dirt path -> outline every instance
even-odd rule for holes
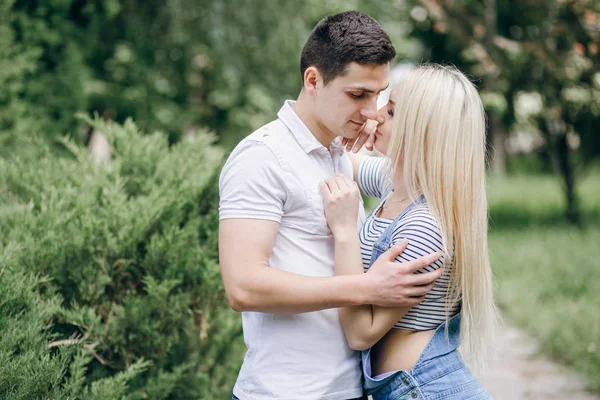
[[[600,400],[600,397],[587,390],[585,382],[582,378],[564,366],[557,364],[537,354],[537,347],[534,340],[521,331],[509,325],[503,325],[497,336],[498,354],[497,359],[491,366],[486,377],[481,381],[496,400]]]

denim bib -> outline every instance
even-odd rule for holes
[[[460,312],[442,324],[437,328],[414,366],[410,371],[400,370],[384,374],[379,378],[371,377],[370,358],[370,350],[361,351],[363,378],[363,386],[367,395],[371,395],[374,400],[412,400],[416,399],[473,400],[488,400],[492,397],[471,374],[457,350],[460,342]],[[370,262],[371,267],[378,257],[391,247],[394,230],[402,217],[416,205],[425,202],[425,197],[421,195],[393,220],[374,244]],[[367,219],[374,215],[391,192],[389,190],[382,198]]]

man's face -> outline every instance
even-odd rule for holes
[[[322,129],[333,135],[353,139],[357,137],[362,126],[367,119],[377,119],[377,95],[388,86],[388,76],[389,68],[388,64],[378,65],[363,65],[356,63],[351,63],[346,66],[345,74],[337,77],[326,86],[320,86],[315,99],[315,113]]]

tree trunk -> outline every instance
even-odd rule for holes
[[[112,153],[110,146],[106,138],[103,133],[97,130],[94,130],[91,136],[89,143],[89,151],[92,158],[96,164],[108,163],[111,161]]]
[[[557,165],[563,181],[565,195],[567,204],[566,211],[566,218],[568,222],[578,225],[581,222],[580,217],[578,200],[575,190],[576,183],[575,180],[575,176],[570,158],[570,151],[567,140],[567,134],[561,134],[556,138],[555,145],[555,149]]]
[[[499,73],[498,58],[494,42],[494,38],[497,32],[497,19],[496,0],[484,0],[484,17],[486,28],[484,40],[485,46],[491,60],[495,66],[493,70],[487,72],[484,78],[484,83],[487,90],[494,93],[497,89],[497,81]],[[489,123],[488,142],[491,147],[490,158],[488,163],[492,173],[499,174],[504,174],[506,167],[505,136],[500,115],[492,110],[488,112]]]
[[[491,145],[492,151],[491,151],[489,164],[491,172],[495,174],[504,174],[506,169],[505,133],[499,116],[493,112],[489,112],[489,130],[488,134],[491,140],[489,142]]]

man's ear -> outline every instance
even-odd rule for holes
[[[322,79],[320,74],[318,70],[315,66],[310,66],[305,70],[304,77],[304,89],[308,95],[313,95],[316,91],[319,86],[322,85]]]

